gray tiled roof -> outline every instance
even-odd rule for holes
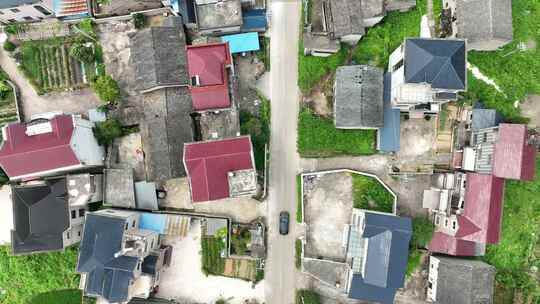
[[[452,304],[456,303],[465,304],[476,304],[493,303],[493,299],[495,271],[494,267],[478,260],[471,260],[437,256],[436,258],[440,260],[438,271],[437,286],[436,303],[441,304]]]
[[[27,253],[43,251],[59,250],[63,249],[63,234],[69,227],[69,211],[65,178],[48,180],[45,184],[22,186],[14,186],[12,189],[12,194],[14,218],[14,229],[11,234],[12,238],[12,247],[14,254]]]
[[[383,126],[383,70],[378,68],[364,65],[357,65],[353,66],[341,66],[336,70],[334,99],[335,105],[334,109],[335,113],[335,124],[337,128],[378,128]]]
[[[365,227],[362,237],[368,239],[368,250],[366,258],[366,269],[363,277],[361,273],[354,273],[349,292],[349,298],[372,301],[387,304],[392,303],[397,289],[404,286],[405,272],[407,265],[409,243],[412,233],[412,224],[410,218],[366,212],[365,217]]]
[[[511,0],[456,0],[457,33],[458,37],[467,39],[469,43],[494,39],[498,39],[510,42],[512,39],[512,7]]]
[[[143,99],[144,114],[145,118],[141,126],[142,145],[145,155],[145,163],[147,175],[147,180],[151,181],[164,180],[172,178],[185,176],[185,169],[183,165],[183,149],[184,143],[193,141],[192,121],[190,114],[192,111],[192,105],[191,98],[186,87],[175,87],[158,90],[144,94]]]
[[[363,35],[365,32],[363,21],[363,13],[361,0],[330,0],[330,15],[331,19],[329,23],[329,31],[333,33],[335,38],[340,38],[344,36],[353,34],[358,35]]]
[[[503,120],[502,116],[494,109],[472,109],[472,119],[471,126],[472,130],[476,130],[498,126]]]
[[[466,45],[464,40],[415,38],[410,38],[405,40],[405,60],[404,64],[405,72],[405,83],[429,83],[434,88],[456,90],[466,90]]]
[[[85,294],[97,296],[102,296],[110,302],[119,302],[126,301],[128,297],[128,291],[130,282],[134,277],[133,272],[137,266],[139,258],[126,256],[115,257],[115,253],[119,252],[122,248],[122,243],[124,232],[125,219],[103,216],[98,214],[88,213],[86,217],[83,236],[80,248],[79,259],[76,271],[87,274],[85,290]]]
[[[151,27],[140,31],[132,38],[131,59],[136,69],[136,79],[137,85],[140,90],[146,90],[161,86],[188,85],[188,77],[186,67],[185,36],[181,27],[175,27]]]

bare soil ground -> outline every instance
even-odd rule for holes
[[[526,98],[524,102],[520,104],[520,107],[522,115],[530,119],[528,126],[531,128],[540,128],[540,95],[531,95]]]

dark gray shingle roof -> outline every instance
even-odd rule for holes
[[[476,304],[493,303],[493,298],[495,271],[494,267],[478,260],[470,260],[437,256],[436,258],[440,260],[438,272],[436,303],[443,304],[451,304],[455,303],[466,304]]]
[[[378,128],[383,126],[383,70],[378,68],[364,65],[357,65],[353,66],[342,66],[337,69],[335,80],[335,109],[335,124],[337,128]]]
[[[14,218],[14,229],[11,234],[12,240],[12,248],[14,254],[59,250],[63,249],[63,234],[69,227],[69,211],[66,186],[66,181],[63,177],[62,179],[48,180],[45,184],[22,186],[14,186],[12,189],[12,194]]]
[[[511,0],[458,0],[456,3],[456,11],[458,34],[459,38],[466,38],[469,43],[494,39],[499,39],[508,42],[512,40],[512,13]]]
[[[354,274],[349,292],[349,298],[372,301],[388,304],[392,303],[397,289],[403,287],[407,264],[409,243],[412,233],[412,223],[410,218],[400,217],[389,215],[371,213],[367,212],[365,215],[365,228],[362,237],[369,239],[368,251],[366,257],[366,264],[365,277],[360,274]]]
[[[145,153],[145,163],[147,175],[147,180],[151,181],[164,180],[177,177],[185,176],[185,169],[183,165],[183,149],[184,143],[193,141],[192,121],[190,114],[192,111],[192,105],[191,98],[186,87],[176,87],[172,88],[163,89],[144,94],[143,99],[145,119],[141,126],[142,145]]]
[[[182,85],[187,85],[188,81],[185,46],[186,45],[185,36],[181,27],[176,26],[174,27],[152,27],[139,31],[132,39],[132,45],[131,49],[132,55],[132,62],[135,66],[136,70],[136,79],[138,88],[142,91],[161,86]]]
[[[405,60],[404,64],[405,70],[405,83],[429,83],[433,88],[457,90],[465,90],[466,86],[466,45],[464,40],[452,40],[417,38],[410,38],[405,40]]]
[[[476,130],[498,126],[498,124],[503,122],[503,117],[496,110],[492,109],[472,109],[472,119],[471,126],[472,130]]]
[[[130,281],[133,277],[133,272],[137,266],[139,259],[135,257],[121,256],[117,258],[114,255],[122,249],[125,220],[118,218],[110,217],[92,213],[87,213],[86,218],[83,237],[80,248],[79,259],[77,267],[77,272],[87,273],[85,293],[96,296],[102,296],[110,302],[119,302],[126,301],[128,297],[128,289]]]

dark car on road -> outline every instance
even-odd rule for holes
[[[279,231],[281,235],[287,235],[289,231],[289,213],[285,211],[281,211],[279,217]]]

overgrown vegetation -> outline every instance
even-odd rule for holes
[[[141,13],[136,13],[134,14],[133,15],[133,20],[135,28],[138,29],[144,28],[146,25],[146,19],[147,19],[145,15]]]
[[[240,111],[240,127],[242,135],[251,135],[251,140],[253,145],[255,162],[256,167],[259,172],[264,172],[265,166],[265,146],[269,144],[270,136],[270,102],[265,98],[259,94],[259,97],[261,101],[260,108],[258,116],[254,115],[247,111]]]
[[[270,38],[268,37],[261,37],[260,40],[260,49],[256,54],[257,58],[262,62],[264,63],[265,68],[266,72],[270,70]]]
[[[506,180],[501,241],[496,245],[488,245],[483,260],[497,268],[496,278],[498,285],[505,289],[523,293],[525,297],[530,299],[530,302],[524,300],[523,303],[537,303],[540,299],[540,284],[533,270],[534,267],[540,268],[540,198],[538,194],[540,190],[540,153],[536,163],[536,179],[532,182],[525,182]]]
[[[248,245],[251,241],[251,235],[248,229],[244,227],[241,227],[235,230],[233,228],[233,233],[231,233],[231,254],[240,255],[246,255],[248,249]]]
[[[419,266],[421,261],[422,254],[422,250],[426,249],[433,235],[434,230],[434,226],[430,219],[425,217],[417,217],[412,220],[413,231],[410,243],[409,255],[406,273],[407,277],[411,275]]]
[[[296,176],[297,200],[296,219],[297,223],[302,223],[303,219],[303,215],[302,211],[303,207],[302,186],[302,176],[301,174]]]
[[[17,121],[17,110],[16,106],[15,97],[12,87],[7,82],[9,79],[7,74],[0,68],[0,127],[10,122]],[[0,181],[2,176],[0,172]]]
[[[308,93],[322,78],[330,73],[334,72],[337,68],[345,63],[351,49],[343,44],[339,52],[327,57],[305,56],[304,53],[304,49],[302,39],[299,40],[299,68],[298,83],[300,90],[304,93]]]
[[[62,292],[56,292],[54,291],[69,289],[77,289],[79,282],[79,276],[75,271],[77,261],[78,249],[74,247],[67,248],[65,252],[48,253],[24,256],[10,256],[10,249],[6,246],[0,246],[0,286],[6,293],[0,296],[0,302],[5,303],[16,304],[41,303],[39,304],[56,303],[76,303],[68,301],[74,298],[74,293]],[[36,298],[46,300],[36,302],[32,299]],[[40,295],[45,293],[51,293],[47,295]],[[79,304],[81,300],[79,292]],[[55,302],[54,298],[55,294],[57,297]]]
[[[508,119],[515,121],[521,121],[519,109],[512,106],[516,100],[521,100],[529,94],[540,94],[540,51],[536,45],[540,42],[540,2],[528,0],[513,0],[512,4],[513,24],[513,41],[502,49],[494,52],[488,52],[468,51],[468,61],[479,68],[482,73],[494,80],[504,93],[497,92],[495,88],[474,78],[469,72],[467,97],[473,101],[480,99],[487,107],[497,109]],[[524,51],[518,51],[518,45],[523,42],[528,50]]]
[[[12,52],[16,49],[16,45],[10,41],[8,40],[7,39],[4,43],[3,47],[5,51]]]
[[[107,121],[101,122],[96,123],[96,127],[94,129],[94,134],[99,144],[105,146],[111,144],[115,138],[121,137],[124,133],[123,132],[122,127],[119,121],[115,119],[108,119]]]
[[[202,270],[205,275],[213,274],[216,275],[222,275],[224,271],[225,265],[225,260],[221,256],[222,251],[225,250],[226,245],[224,239],[208,236],[204,236],[201,238],[202,254]]]
[[[92,84],[93,89],[99,97],[103,102],[113,104],[117,103],[120,97],[120,89],[117,82],[108,74],[104,74],[97,77]]]
[[[373,178],[367,176],[356,174],[351,174],[353,185],[353,200],[354,208],[357,208],[375,211],[391,213],[393,212],[394,197],[392,195],[380,182]]]
[[[300,239],[296,239],[295,244],[295,266],[297,269],[301,269],[302,263],[302,242]]]
[[[315,115],[309,108],[302,108],[299,114],[298,137],[298,151],[302,157],[328,157],[342,155],[367,155],[375,153],[375,130],[350,130],[336,129],[332,120]]]
[[[312,290],[302,289],[296,291],[296,304],[320,304],[321,302],[320,295],[316,292]]]

